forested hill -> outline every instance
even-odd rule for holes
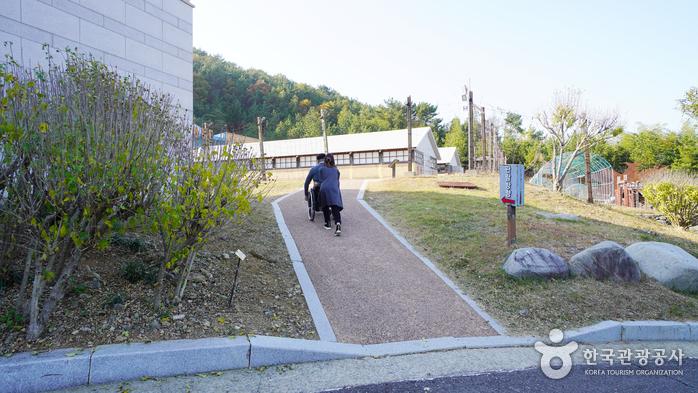
[[[229,128],[246,135],[257,136],[256,116],[265,116],[268,122],[265,139],[282,139],[321,135],[320,108],[326,109],[326,125],[329,135],[407,128],[403,101],[388,98],[383,105],[369,105],[347,97],[326,86],[315,87],[302,83],[291,81],[283,75],[270,75],[260,70],[242,68],[218,56],[211,55],[195,48],[193,69],[194,87],[194,119],[196,123],[211,122],[216,132]],[[438,142],[442,142],[446,130],[441,119],[437,117],[437,106],[422,102],[415,105],[415,126],[429,125],[433,129]]]

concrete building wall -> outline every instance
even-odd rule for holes
[[[54,49],[76,48],[83,53],[90,53],[97,59],[125,73],[133,74],[147,84],[173,95],[191,115],[193,107],[193,81],[192,4],[185,0],[0,0],[0,42],[12,42],[12,47],[0,45],[0,54],[12,53],[15,60],[26,66],[46,65],[47,61],[42,45],[47,44]],[[54,56],[55,61],[60,61],[61,55]]]

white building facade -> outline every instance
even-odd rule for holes
[[[0,43],[11,42],[11,47],[0,44],[0,54],[12,53],[15,60],[25,66],[33,66],[46,63],[46,54],[42,46],[47,43],[53,49],[77,48],[80,53],[90,53],[97,59],[125,73],[132,74],[151,86],[173,95],[189,113],[190,117],[193,109],[193,53],[192,28],[193,6],[188,0],[0,0]],[[57,61],[61,56],[54,56]]]
[[[438,161],[438,165],[439,173],[463,173],[464,169],[461,164],[460,156],[457,151],[456,147],[438,147],[440,158]]]
[[[336,135],[328,136],[328,150],[334,155],[336,164],[342,172],[342,178],[384,178],[393,176],[393,169],[389,166],[396,159],[395,176],[420,175],[435,175],[437,171],[437,162],[440,158],[437,145],[430,127],[420,127],[412,129],[412,152],[414,161],[412,171],[408,172],[408,133],[407,129]],[[278,179],[303,179],[307,175],[308,169],[316,164],[316,154],[324,152],[324,137],[309,137],[305,138],[267,141],[263,141],[266,168]],[[249,150],[253,157],[260,158],[260,142],[242,143],[242,147]],[[216,146],[218,150],[225,146]]]

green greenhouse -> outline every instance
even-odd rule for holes
[[[613,168],[601,155],[591,154],[591,178],[593,197],[595,201],[606,203],[613,203],[615,196],[614,191]],[[570,167],[563,182],[562,192],[578,199],[587,200],[587,189],[585,171],[585,162],[583,153],[578,153],[573,159]],[[552,177],[553,159],[544,165],[533,177],[529,182],[532,184],[553,188]],[[561,156],[556,157],[555,163],[560,166],[560,159],[562,168],[566,165],[572,153],[565,153]]]

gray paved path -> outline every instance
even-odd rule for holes
[[[344,207],[342,214],[342,237],[334,237],[333,232],[323,229],[321,213],[312,223],[307,220],[307,210],[302,191],[291,195],[279,203],[285,221],[295,241],[313,284],[339,342],[368,344],[451,336],[481,336],[496,335],[495,331],[457,294],[405,247],[356,200],[361,182],[346,181],[341,184]]]

